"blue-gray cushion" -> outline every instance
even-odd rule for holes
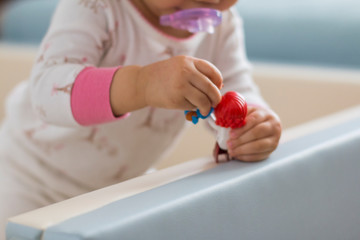
[[[97,239],[106,240],[154,239],[159,240],[216,240],[287,239],[296,240],[311,239],[328,240],[351,239],[359,239],[360,233],[359,223],[360,219],[360,163],[359,159],[360,149],[360,117],[355,117],[349,121],[282,144],[278,148],[267,161],[255,163],[245,163],[234,161],[218,165],[214,168],[113,202],[76,216],[72,216],[57,224],[52,225],[54,216],[48,215],[48,222],[39,228],[33,228],[21,222],[10,221],[7,227],[7,239],[50,240],[93,240]],[[68,202],[67,207],[73,208]]]
[[[360,68],[360,1],[356,0],[301,0],[296,1],[280,0],[243,0],[238,3],[237,8],[244,20],[248,55],[251,60],[276,61],[289,63],[301,63],[321,65],[330,65]]]

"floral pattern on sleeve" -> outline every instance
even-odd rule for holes
[[[79,0],[79,5],[81,5],[92,10],[94,13],[98,13],[99,9],[102,8],[106,8],[107,6],[106,2],[102,0]]]

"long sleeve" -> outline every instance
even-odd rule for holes
[[[253,80],[251,74],[251,64],[247,61],[244,39],[243,27],[241,18],[237,14],[235,9],[231,9],[229,14],[225,15],[224,19],[223,19],[219,43],[217,45],[215,62],[214,62],[221,72],[224,80],[224,87],[221,91],[223,95],[226,91],[236,91],[241,93],[246,99],[249,104],[254,104],[264,106],[268,106],[261,96],[259,90]]]
[[[50,28],[42,43],[38,57],[33,69],[30,80],[31,88],[31,96],[33,107],[44,122],[61,126],[79,126],[73,115],[71,100],[71,95],[75,80],[84,69],[88,67],[97,67],[106,51],[111,43],[111,28],[109,19],[111,16],[111,10],[107,5],[106,1],[61,0],[52,21]],[[109,79],[103,79],[99,78],[98,81],[104,80],[104,84],[109,86]],[[98,90],[100,91],[110,91],[105,87]],[[109,93],[99,94],[100,95],[109,95]],[[108,78],[113,77],[109,73]],[[104,69],[98,69],[100,72]]]

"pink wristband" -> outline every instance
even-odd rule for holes
[[[77,76],[71,94],[71,107],[74,119],[81,125],[86,126],[109,122],[126,117],[128,114],[117,117],[114,116],[110,103],[110,89],[113,78],[113,76],[118,69],[118,67],[114,68],[103,68],[87,67]]]

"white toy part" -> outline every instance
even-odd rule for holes
[[[215,120],[213,115],[213,113],[209,119],[208,117],[208,121],[210,125],[216,132],[216,140],[218,144],[221,149],[226,150],[228,149],[227,145],[227,141],[228,141],[230,136],[230,132],[231,128],[227,128],[221,127],[215,124]]]

